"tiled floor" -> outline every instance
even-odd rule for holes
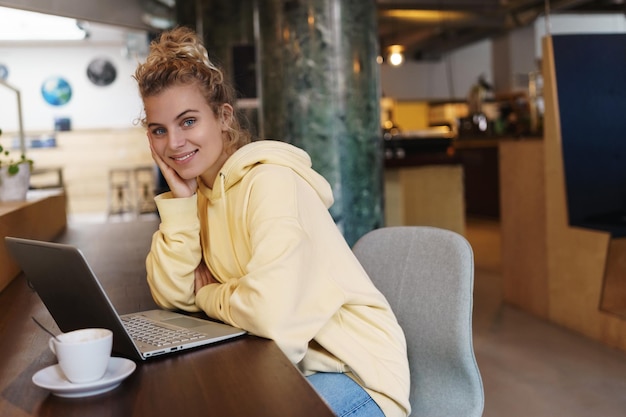
[[[499,226],[497,222],[474,219],[469,219],[467,226],[467,237],[474,249],[476,266],[474,308],[474,346],[485,389],[485,417],[626,417],[626,353],[612,349],[568,330],[536,318],[524,312],[502,303],[501,291]]]

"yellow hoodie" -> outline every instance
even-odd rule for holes
[[[147,261],[148,281],[155,301],[164,308],[206,312],[208,316],[246,330],[253,334],[274,340],[291,361],[306,375],[316,372],[345,372],[366,389],[388,417],[405,416],[409,413],[409,370],[404,335],[385,298],[374,286],[347,244],[327,210],[333,204],[332,190],[326,180],[312,169],[308,153],[284,142],[264,140],[251,143],[238,150],[227,160],[211,189],[199,180],[198,194],[188,198],[175,199],[168,193],[156,197],[161,220],[160,228],[154,235]],[[220,283],[205,286],[194,297],[194,271],[202,259]]]

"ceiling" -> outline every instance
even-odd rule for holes
[[[446,53],[475,42],[496,36],[505,34],[509,31],[532,24],[539,17],[545,15],[547,10],[552,15],[563,13],[626,13],[626,0],[375,0],[378,14],[378,28],[381,51],[385,52],[390,45],[398,44],[403,47],[406,60],[438,60]],[[132,0],[137,5],[143,9],[143,21],[153,28],[162,29],[175,23],[176,3],[183,0]],[[77,0],[56,0],[60,1],[73,2]],[[216,0],[199,0],[209,2]]]
[[[561,13],[626,13],[626,0],[375,0],[377,4],[380,46],[383,53],[390,45],[397,44],[404,46],[405,57],[410,60],[436,60],[446,53],[478,41],[500,35],[531,24],[548,10],[552,16]],[[177,0],[110,0],[103,2],[76,0],[0,0],[0,6],[12,7],[75,18],[138,28],[162,29],[174,23]]]
[[[379,17],[379,32],[380,44],[383,51],[392,44],[403,45],[406,59],[421,60],[437,60],[445,53],[480,40],[504,34],[511,30],[529,25],[548,10],[551,15],[562,13],[626,13],[626,0],[446,0],[376,0]]]

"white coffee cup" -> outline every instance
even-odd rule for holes
[[[54,338],[50,338],[49,343],[49,347],[56,356],[60,367],[68,380],[73,383],[85,383],[95,381],[103,377],[106,371],[111,356],[113,335],[111,331],[107,329],[93,328],[87,328],[61,334],[57,336],[58,340]]]

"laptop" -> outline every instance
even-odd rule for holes
[[[207,345],[244,335],[245,331],[226,324],[189,316],[175,312],[157,309],[123,315],[118,314],[80,249],[70,245],[12,237],[5,237],[7,247],[24,272],[26,277],[51,314],[61,331],[67,332],[81,328],[94,327],[110,329],[113,333],[113,352],[134,360],[145,360],[152,357]]]

